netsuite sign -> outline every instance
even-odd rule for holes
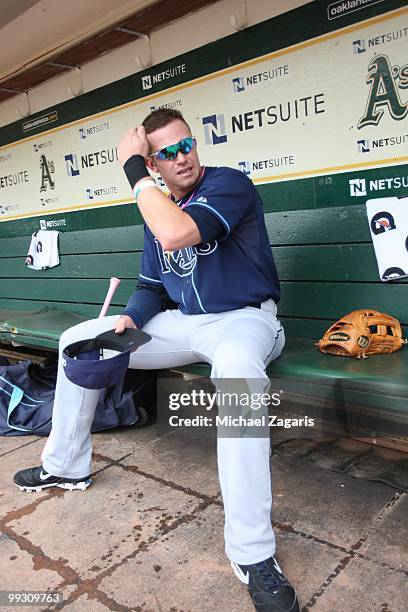
[[[86,169],[97,166],[104,165],[108,163],[114,163],[117,159],[117,151],[115,147],[111,147],[113,148],[105,149],[80,156],[80,165],[78,162],[78,157],[76,153],[65,154],[64,158],[66,165],[66,171],[68,176],[78,176],[80,173],[80,169]]]
[[[152,88],[158,83],[171,79],[186,72],[186,64],[182,64],[173,67],[161,72],[152,75],[150,74],[143,76],[141,80],[143,90],[147,90]]]
[[[281,77],[288,76],[289,72],[289,68],[287,64],[269,68],[260,72],[253,73],[250,75],[235,77],[232,79],[233,93],[239,93],[245,91],[247,88],[259,85],[265,82]]]
[[[351,196],[362,197],[374,192],[389,190],[395,190],[404,188],[408,188],[408,176],[402,177],[381,178],[369,180],[362,178],[354,178],[349,180],[350,194]]]
[[[265,127],[269,125],[307,119],[314,115],[318,115],[326,112],[325,103],[325,93],[318,93],[262,108],[247,111],[230,117],[230,132],[233,134],[237,133]],[[207,116],[202,118],[202,122],[204,129],[204,136],[206,144],[213,145],[224,143],[228,141],[228,136],[226,126],[226,120],[224,112]]]

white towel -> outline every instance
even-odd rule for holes
[[[34,233],[33,232],[29,250],[25,262],[28,267],[37,270],[50,268],[59,265],[58,240],[58,231],[40,230]]]
[[[400,198],[392,197],[368,200],[366,204],[368,221],[375,251],[381,281],[389,281],[408,276],[408,197]]]

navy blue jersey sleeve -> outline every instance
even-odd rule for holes
[[[153,287],[146,284],[139,283],[136,291],[131,296],[128,301],[126,306],[121,314],[130,316],[134,322],[136,326],[140,329],[154,316],[162,310],[166,302],[170,300],[170,299],[166,291],[163,287]]]
[[[163,284],[159,274],[158,265],[157,252],[153,235],[145,224],[144,229],[144,246],[142,255],[141,266],[139,277],[139,281],[144,284],[147,283],[156,286],[162,287]]]
[[[153,237],[145,225],[144,236],[144,249],[142,254],[141,269],[139,276],[138,288],[129,299],[125,308],[121,314],[125,314],[131,317],[137,327],[141,328],[154,316],[161,311],[166,301],[168,301],[169,297],[160,279],[157,267],[157,259]]]
[[[195,199],[183,210],[192,217],[199,229],[202,241],[206,242],[215,239],[225,239],[240,221],[247,211],[255,195],[255,189],[250,179],[240,171],[230,168],[217,168],[205,183],[202,189],[198,189]]]

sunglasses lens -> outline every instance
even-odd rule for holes
[[[167,160],[172,160],[176,159],[178,151],[179,151],[178,143],[176,144],[167,146],[156,154],[158,159]]]
[[[170,145],[155,153],[155,157],[160,160],[175,160],[179,151],[184,154],[188,154],[192,149],[195,143],[195,138],[189,137],[182,140],[175,144]]]
[[[178,143],[179,145],[180,151],[184,154],[188,154],[192,149],[193,148],[194,140],[193,138],[187,138],[182,140]]]

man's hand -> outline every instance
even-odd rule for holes
[[[127,132],[120,142],[117,148],[118,159],[123,167],[127,160],[134,155],[141,155],[146,158],[148,154],[149,146],[146,137],[144,127],[140,126],[141,127],[133,128]]]
[[[137,328],[137,327],[130,316],[126,315],[122,315],[118,320],[115,325],[114,329],[115,333],[120,334],[124,332],[126,328],[138,329]]]

